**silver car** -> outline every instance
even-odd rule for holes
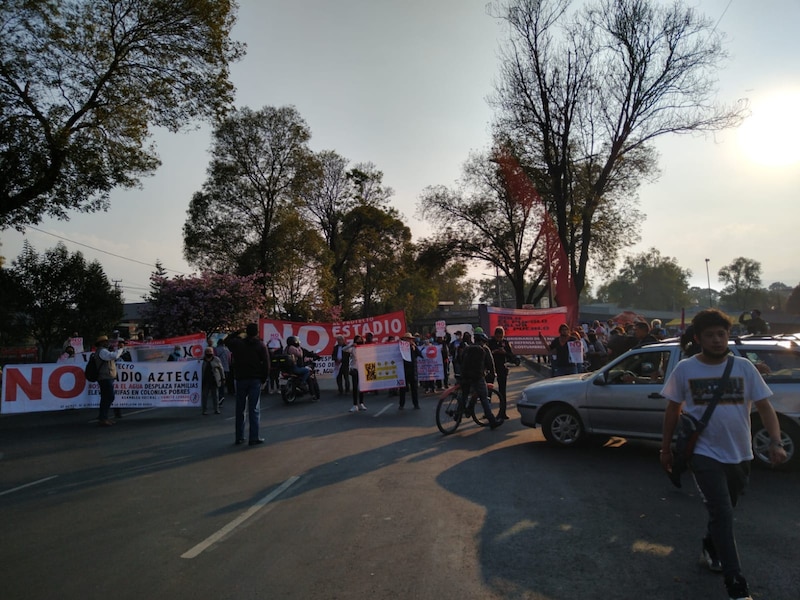
[[[594,372],[553,378],[533,383],[525,388],[517,405],[523,425],[541,427],[548,443],[561,446],[575,445],[589,435],[598,435],[660,440],[666,401],[660,392],[666,378],[682,357],[678,341],[666,341],[633,349]],[[729,347],[734,354],[745,357],[755,364],[774,393],[770,400],[779,418],[782,438],[788,459],[780,468],[789,469],[800,467],[800,346],[791,339],[732,339]],[[769,437],[755,410],[752,415],[753,448],[757,463],[769,464]]]

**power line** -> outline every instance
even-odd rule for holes
[[[26,227],[51,236],[57,239],[69,242],[105,254],[124,260],[125,260],[155,269],[157,268],[155,265],[103,250],[74,240],[69,239],[30,225],[26,226]],[[167,268],[162,266],[163,271],[168,271],[182,275],[190,275],[184,272]]]

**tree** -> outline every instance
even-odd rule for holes
[[[330,267],[332,256],[320,234],[312,227],[311,223],[301,218],[297,210],[291,207],[286,207],[279,210],[276,216],[276,226],[270,243],[274,248],[273,254],[275,259],[268,286],[272,299],[272,314],[277,318],[293,321],[304,321],[323,320],[331,309],[330,292],[332,285],[332,277]]]
[[[773,282],[768,288],[766,294],[768,298],[768,304],[771,309],[777,311],[783,310],[792,291],[792,288],[782,282]]]
[[[706,288],[706,287],[693,286],[688,290],[689,304],[691,306],[704,307],[712,307],[719,306],[719,292],[715,290]]]
[[[235,19],[235,2],[226,0],[7,0],[0,4],[0,220],[0,228],[38,223],[46,215],[67,219],[69,210],[90,212],[107,208],[110,189],[137,186],[140,177],[154,171],[160,163],[153,147],[148,144],[151,126],[177,131],[195,119],[219,116],[232,99],[233,88],[228,78],[229,64],[241,57],[244,47],[228,39]]]
[[[721,302],[735,310],[744,310],[755,307],[755,303],[761,298],[761,264],[757,261],[739,256],[730,264],[721,268],[718,272],[718,278],[726,285],[721,292]]]
[[[496,136],[510,152],[517,156],[547,204],[568,257],[575,290],[580,293],[585,285],[590,255],[604,266],[613,264],[620,250],[638,239],[637,215],[630,212],[637,188],[644,179],[656,177],[655,154],[650,142],[665,134],[713,131],[739,124],[746,109],[713,106],[714,78],[725,55],[714,23],[676,2],[666,6],[651,0],[600,0],[570,12],[570,0],[501,0],[494,3],[494,13],[508,25],[510,33],[493,102],[497,109]]]
[[[676,259],[669,257],[662,257],[658,250],[651,248],[650,250],[625,259],[625,264],[616,277],[599,288],[598,296],[607,302],[613,302],[621,306],[653,310],[676,310],[689,305],[688,284],[691,271],[680,267]]]
[[[800,284],[798,284],[792,291],[788,299],[787,300],[785,310],[791,314],[800,315]]]
[[[502,171],[489,154],[472,154],[463,169],[463,177],[458,188],[451,190],[443,186],[429,187],[423,191],[420,202],[421,213],[439,228],[438,241],[444,253],[453,253],[461,259],[481,261],[499,269],[512,287],[514,305],[518,308],[525,303],[533,303],[535,299],[533,295],[545,274],[539,264],[539,250],[536,245],[542,223],[531,201],[521,201],[510,194]],[[531,272],[538,276],[530,287],[526,287],[526,280]]]
[[[18,333],[22,330],[35,340],[44,358],[61,349],[62,343],[76,331],[91,342],[100,334],[109,332],[121,319],[123,314],[121,292],[113,287],[97,261],[87,263],[80,252],[70,254],[64,244],[60,242],[40,256],[26,240],[21,254],[13,261],[8,283],[14,297],[4,297],[4,305],[9,301],[11,310],[6,306],[3,310],[9,310],[10,321],[3,321],[2,327]],[[4,285],[5,294],[10,290]]]
[[[247,107],[234,111],[214,129],[212,159],[203,189],[193,195],[184,227],[184,256],[189,263],[202,269],[233,272],[243,275],[257,273],[263,276],[271,272],[274,261],[270,240],[278,210],[306,193],[309,184],[317,174],[318,167],[307,145],[312,132],[294,107],[265,107],[257,112]]]
[[[208,334],[243,329],[247,323],[258,319],[263,305],[263,296],[260,291],[256,276],[240,276],[224,273],[214,273],[206,271],[197,276],[177,276],[171,280],[157,273],[151,274],[151,287],[153,291],[144,310],[144,315],[158,337],[169,337],[204,332]]]

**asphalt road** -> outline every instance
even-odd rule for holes
[[[434,422],[435,396],[422,396],[422,410],[397,411],[396,398],[367,396],[368,412],[349,414],[350,400],[325,391],[321,402],[285,406],[277,395],[262,397],[262,432],[268,443],[256,447],[234,446],[233,403],[229,398],[221,415],[200,416],[199,409],[162,409],[129,413],[113,428],[97,428],[89,411],[0,416],[0,558],[3,600],[30,599],[376,599],[641,599],[670,600],[726,598],[721,577],[707,571],[698,560],[706,513],[694,487],[673,488],[658,466],[658,444],[611,439],[568,450],[547,447],[540,432],[520,426],[514,405],[522,386],[537,376],[522,366],[513,370],[510,385],[511,420],[493,432],[465,422],[453,436],[441,436]],[[757,469],[737,511],[736,529],[742,561],[756,600],[797,600],[800,596],[800,517],[797,503],[799,475]]]

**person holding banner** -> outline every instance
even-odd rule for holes
[[[349,377],[350,361],[350,354],[344,336],[338,335],[336,338],[336,344],[333,349],[332,356],[335,366],[334,374],[338,390],[340,396],[350,392],[350,381]]]
[[[98,425],[103,427],[112,426],[115,422],[109,419],[109,411],[114,401],[115,395],[114,382],[117,376],[116,361],[122,354],[125,350],[124,347],[111,350],[109,346],[109,338],[104,335],[98,338],[95,343],[97,350],[91,355],[89,360],[99,361],[98,382],[100,394],[100,401],[98,419]]]
[[[212,400],[215,415],[220,413],[220,394],[219,390],[224,388],[224,370],[220,359],[214,354],[214,350],[211,346],[207,346],[204,351],[204,357],[202,361],[202,374],[201,401],[202,415],[207,415],[208,399]]]
[[[353,405],[349,412],[354,413],[360,411],[368,410],[364,403],[364,394],[359,389],[358,359],[357,354],[357,346],[364,345],[364,340],[360,335],[356,335],[350,345],[348,345],[350,356],[350,373],[352,381],[352,391]]]
[[[399,388],[399,409],[403,411],[405,404],[406,392],[407,388],[410,388],[412,404],[415,410],[420,408],[418,390],[417,367],[417,360],[421,355],[420,351],[415,343],[415,338],[410,332],[406,332],[401,339],[402,342],[407,342],[409,346],[408,356],[410,360],[406,360],[406,355],[401,345],[401,353],[403,356],[403,366],[406,385]]]
[[[570,330],[568,325],[565,323],[559,326],[559,336],[548,345],[544,337],[540,331],[539,336],[543,344],[549,347],[552,357],[552,376],[556,377],[569,374],[576,374],[578,371],[578,366],[572,359],[570,352],[570,342],[577,342],[576,338],[570,334]]]

